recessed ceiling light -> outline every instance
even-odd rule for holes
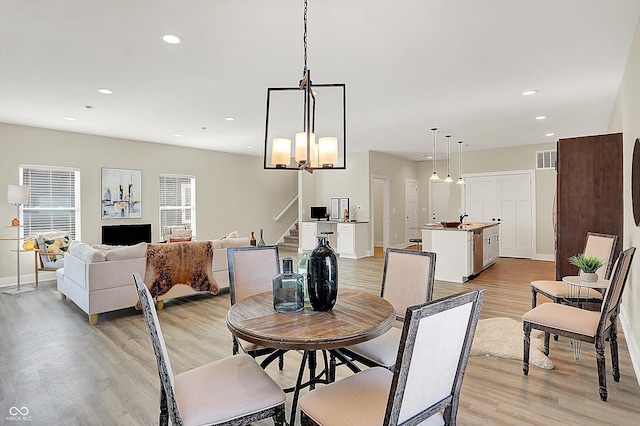
[[[250,145],[246,148],[250,149],[254,149],[254,146]]]
[[[226,117],[225,120],[228,121],[235,121],[235,118],[233,117]]]
[[[427,159],[431,159],[434,157],[430,156],[427,156]]]
[[[534,117],[537,119],[535,120],[543,120],[549,117],[545,115],[542,115]]]
[[[180,134],[174,134],[174,137],[181,137],[184,135]]]
[[[78,120],[74,117],[64,117],[65,120],[71,121],[75,121]]]
[[[522,93],[523,96],[530,96],[535,94],[539,91],[535,90],[527,90]]]
[[[162,38],[166,43],[173,44],[178,44],[182,42],[181,38],[175,35],[167,34],[165,36],[164,34]]]
[[[545,136],[550,137],[550,136],[554,136],[554,133],[546,133]]]
[[[113,93],[113,91],[107,88],[102,88],[98,89],[98,92],[102,94],[109,95]]]

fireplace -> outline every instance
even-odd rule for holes
[[[133,245],[142,242],[151,243],[151,224],[130,224],[126,225],[102,226],[102,244],[111,245]]]

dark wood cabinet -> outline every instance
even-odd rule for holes
[[[557,175],[556,250],[555,254],[556,266],[556,279],[561,280],[564,276],[577,274],[578,270],[567,261],[569,257],[583,252],[587,232],[619,235],[616,258],[622,247],[623,235],[623,141],[621,133],[612,134],[561,139],[557,143]]]

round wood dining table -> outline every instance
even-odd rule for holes
[[[393,306],[386,300],[376,295],[365,292],[345,289],[339,290],[336,303],[332,311],[313,311],[309,306],[301,311],[290,313],[276,312],[273,306],[272,292],[267,292],[252,296],[235,303],[227,313],[227,326],[234,335],[242,339],[265,347],[292,350],[319,350],[345,347],[375,338],[386,332],[393,326],[396,316]]]
[[[273,306],[272,292],[267,292],[248,297],[232,305],[227,315],[227,327],[236,337],[265,347],[286,350],[300,350],[304,351],[296,385],[292,389],[294,394],[289,425],[294,425],[298,398],[301,388],[308,386],[313,389],[314,383],[326,383],[334,380],[326,372],[327,380],[319,380],[315,375],[315,350],[328,350],[335,356],[344,361],[344,356],[339,352],[340,348],[370,340],[383,334],[392,327],[396,319],[396,313],[392,305],[380,296],[360,291],[343,289],[339,290],[336,303],[331,311],[315,311],[308,307],[298,312],[286,313],[276,312]],[[309,362],[310,380],[303,385],[302,376],[308,356]]]

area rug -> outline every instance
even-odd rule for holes
[[[492,318],[479,320],[471,351],[471,355],[477,355],[494,356],[502,358],[522,360],[524,343],[522,323],[513,319],[504,317]],[[543,369],[553,369],[554,365],[550,359],[542,352],[544,345],[544,333],[533,329],[531,334],[530,357],[530,364]]]

